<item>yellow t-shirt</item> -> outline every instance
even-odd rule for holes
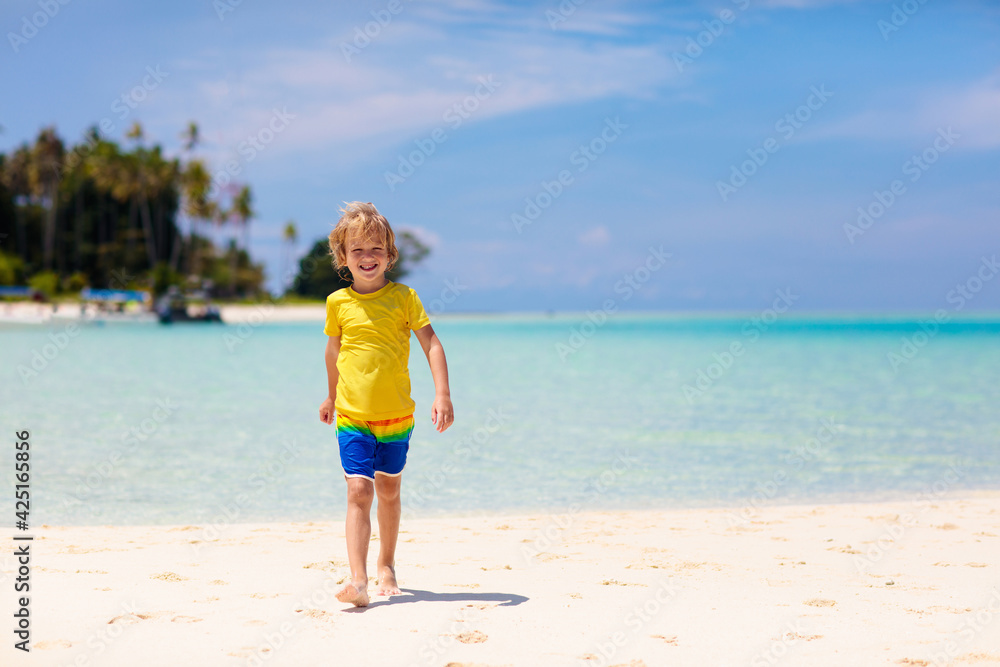
[[[351,287],[341,288],[327,297],[325,333],[329,336],[340,336],[340,350],[337,363],[339,374],[335,407],[337,413],[369,421],[401,417],[413,414],[415,405],[410,395],[410,381],[408,371],[410,331],[429,325],[430,321],[415,290],[405,285],[389,281],[384,287],[371,294],[358,294]]]

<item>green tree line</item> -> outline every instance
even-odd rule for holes
[[[304,298],[324,299],[332,292],[351,284],[351,276],[345,268],[338,271],[333,267],[327,238],[316,240],[308,253],[298,262],[298,272],[288,292]],[[396,232],[396,243],[400,258],[386,275],[390,280],[399,281],[428,255],[430,249],[412,232],[404,229]],[[289,231],[294,239],[294,227],[290,229],[286,227],[285,239],[289,238]]]
[[[159,295],[170,286],[207,288],[213,297],[252,298],[263,294],[264,266],[251,260],[248,250],[249,224],[254,215],[252,191],[248,185],[214,188],[207,163],[193,154],[199,142],[198,126],[191,122],[182,135],[184,148],[182,156],[166,157],[161,146],[147,144],[141,124],[135,123],[126,135],[124,146],[90,128],[80,143],[68,146],[53,127],[43,128],[33,143],[25,143],[8,154],[0,154],[0,285],[30,285],[49,296],[79,290],[84,287],[150,289]],[[217,247],[203,232],[212,227],[230,230],[232,236],[224,248]],[[186,231],[178,222],[186,220]]]

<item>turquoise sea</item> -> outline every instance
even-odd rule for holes
[[[848,315],[783,317],[768,323],[740,315],[615,314],[603,320],[583,314],[442,316],[434,321],[448,357],[457,423],[442,435],[430,426],[431,378],[416,338],[411,339],[411,375],[418,416],[403,484],[404,509],[409,516],[534,510],[727,506],[746,509],[764,503],[904,498],[1000,487],[1000,316],[981,316],[931,325],[931,316],[880,318]],[[15,431],[31,432],[32,524],[123,524],[342,519],[345,493],[334,431],[317,419],[326,388],[322,323],[264,324],[252,327],[216,325],[83,324],[69,337],[65,324],[0,327],[0,423],[9,445],[2,476],[12,485]]]

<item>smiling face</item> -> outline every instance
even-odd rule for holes
[[[389,268],[388,250],[383,240],[370,237],[363,237],[358,233],[352,231],[348,236],[345,246],[346,254],[346,264],[352,276],[354,283],[352,287],[355,291],[362,294],[374,292],[387,284],[385,273]]]

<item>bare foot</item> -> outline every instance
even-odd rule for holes
[[[358,607],[363,607],[369,605],[369,597],[367,591],[367,582],[361,585],[357,585],[353,582],[348,582],[336,595],[337,599],[344,603],[350,603]]]
[[[378,585],[375,594],[381,596],[401,595],[401,591],[398,587],[397,581],[395,575],[394,568],[390,566],[383,566],[379,571]]]

